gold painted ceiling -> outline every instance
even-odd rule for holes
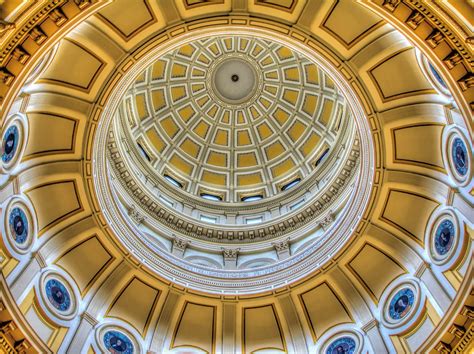
[[[473,349],[474,202],[473,135],[473,10],[471,1],[369,0],[0,0],[0,157],[0,353],[104,353],[115,351],[132,353],[195,354],[354,353],[471,353]],[[245,80],[241,73],[253,71],[255,67],[244,63],[237,81],[250,91],[216,94],[212,79],[217,58],[212,43],[223,52],[241,54],[261,68],[262,80]],[[341,105],[345,109],[340,126],[359,129],[344,149],[345,134],[336,130]],[[152,185],[153,177],[162,178],[166,171],[183,184],[183,189],[168,184]],[[265,192],[265,199],[254,203],[238,203],[241,193]],[[280,185],[298,174],[303,178],[296,188],[280,193]],[[200,189],[221,195],[226,204],[200,199]],[[248,185],[239,182],[239,176],[254,173],[261,177]],[[313,167],[327,142],[330,152],[323,164]],[[313,55],[328,70],[313,69]],[[149,261],[154,257],[164,260],[160,267]],[[249,107],[229,107],[243,104],[248,92]],[[255,44],[262,46],[261,56],[254,52]],[[126,230],[136,238],[122,237]],[[205,222],[203,215],[219,222]]]
[[[277,42],[257,37],[239,36],[219,36],[190,42],[162,56],[139,76],[125,96],[121,113],[128,118],[130,134],[146,153],[158,175],[170,175],[182,184],[187,191],[196,195],[208,193],[219,196],[225,201],[240,201],[242,197],[252,195],[273,196],[281,191],[282,186],[296,179],[303,179],[315,170],[316,161],[332,145],[335,150],[339,132],[347,123],[349,113],[344,99],[331,78],[315,63],[303,55]],[[214,84],[217,67],[233,58],[248,63],[254,70],[255,90],[241,103],[224,102]]]

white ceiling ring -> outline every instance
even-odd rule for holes
[[[344,215],[324,231],[332,237],[324,237],[297,254],[275,264],[244,271],[217,270],[191,264],[165,252],[162,248],[155,247],[137,233],[136,225],[123,215],[112,193],[108,178],[105,145],[107,141],[110,124],[121,99],[136,76],[154,61],[156,57],[193,40],[210,36],[216,36],[229,33],[229,27],[217,27],[183,35],[149,51],[118,83],[105,108],[99,122],[95,138],[93,152],[94,172],[94,186],[98,201],[106,219],[124,245],[138,257],[144,265],[160,276],[192,289],[220,294],[242,294],[257,293],[287,285],[312,273],[328,262],[334,254],[338,252],[354,234],[368,204],[374,173],[374,147],[368,121],[357,96],[341,73],[337,71],[327,59],[313,50],[286,36],[277,35],[273,32],[255,28],[251,29],[235,26],[233,34],[246,36],[250,35],[280,41],[293,50],[302,53],[316,62],[333,78],[338,88],[343,92],[352,112],[360,138],[360,147],[361,165],[355,188],[356,192],[344,209]]]

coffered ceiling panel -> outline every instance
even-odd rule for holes
[[[127,321],[137,329],[141,334],[145,333],[153,315],[160,293],[160,291],[139,279],[134,276],[119,292],[115,299],[110,306],[106,313],[107,316],[116,317]]]
[[[247,308],[243,309],[243,340],[242,344],[244,353],[251,353],[264,349],[286,352],[286,346],[281,327],[276,312],[274,305],[266,305],[266,306]]]
[[[77,131],[78,121],[72,118],[44,113],[28,113],[29,126],[31,130],[32,138],[28,140],[28,144],[25,151],[25,158],[31,158],[47,154],[70,153],[74,152]]]
[[[38,228],[40,232],[44,229],[53,225],[59,222],[65,218],[81,211],[82,209],[81,201],[79,198],[75,180],[70,180],[68,181],[60,181],[37,186],[27,192],[28,197],[32,200],[33,205],[35,205],[38,210],[37,216],[38,220]]]
[[[65,40],[59,48],[57,55],[63,59],[61,61],[57,61],[46,70],[39,82],[51,83],[68,86],[82,91],[89,92],[94,81],[103,67],[104,62],[82,45],[72,40]]]
[[[337,324],[354,322],[353,321],[350,314],[342,302],[328,283],[323,283],[299,295],[300,300],[304,310],[314,341],[318,338],[328,329]]]
[[[394,279],[405,272],[402,266],[400,266],[399,262],[381,250],[370,244],[365,244],[357,253],[347,265],[348,267],[356,276],[375,301],[379,299],[388,284]],[[383,277],[380,276],[380,270],[383,269]]]
[[[188,347],[196,347],[205,351],[208,353],[214,353],[216,345],[216,309],[214,306],[210,306],[188,302],[183,305],[183,308],[177,323],[172,342],[171,348]]]
[[[423,125],[407,126],[396,128],[392,130],[395,150],[394,153],[394,161],[397,162],[412,164],[419,164],[430,168],[444,170],[444,165],[441,150],[439,146],[444,125],[430,124]]]
[[[390,190],[388,194],[387,198],[381,218],[410,236],[422,245],[424,241],[424,234],[428,218],[433,211],[439,204],[438,202],[419,194],[400,190]]]
[[[350,47],[362,39],[369,33],[381,25],[383,22],[379,17],[363,7],[354,7],[351,0],[336,0],[330,9],[323,22],[321,27],[330,33],[340,41],[347,47]]]
[[[138,142],[142,141],[153,150],[154,166],[158,174],[170,171],[190,192],[195,193],[202,189],[220,194],[224,193],[228,183],[234,184],[235,192],[264,189],[270,196],[279,190],[279,182],[296,173],[301,177],[308,175],[314,168],[310,162],[315,152],[321,150],[324,136],[328,134],[337,134],[333,129],[334,122],[345,115],[345,103],[332,81],[323,70],[300,54],[287,47],[263,39],[230,36],[222,38],[210,38],[188,43],[163,56],[140,75],[126,97],[123,112],[133,115],[126,118],[131,122],[131,133]],[[247,78],[255,81],[250,91],[253,96],[244,104],[236,102],[230,104],[215,87],[216,73],[227,65],[231,65],[228,70],[238,72],[242,66],[253,73]],[[232,169],[227,168],[233,160]],[[238,200],[237,194],[231,197]]]
[[[147,0],[118,0],[101,11],[99,16],[125,39],[127,39],[143,29],[144,28],[155,21],[155,19]]]
[[[370,75],[379,91],[383,101],[388,101],[404,97],[408,95],[432,94],[436,93],[426,78],[422,75],[418,66],[413,66],[408,63],[416,62],[415,49],[406,48],[386,58],[369,70]],[[408,69],[401,72],[396,69],[401,67]]]
[[[71,274],[76,281],[80,291],[85,292],[107,267],[110,265],[114,258],[102,244],[97,235],[93,235],[66,252],[57,260],[56,264],[57,264]],[[75,266],[81,262],[82,267],[77,267]]]

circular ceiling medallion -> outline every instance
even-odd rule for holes
[[[47,297],[51,305],[55,307],[59,311],[64,312],[69,310],[71,306],[71,297],[68,291],[61,281],[54,279],[49,279],[45,285],[45,289]]]
[[[231,104],[238,104],[246,101],[255,94],[258,84],[258,77],[256,73],[255,65],[244,59],[236,57],[229,57],[217,64],[211,74],[212,88],[217,96],[225,102]]]
[[[325,332],[320,338],[319,336],[314,352],[328,354],[336,354],[340,353],[347,354],[351,354],[364,352],[364,340],[363,336],[353,325],[347,324],[343,324],[334,327]]]
[[[1,135],[1,139],[0,151],[2,167],[5,171],[11,171],[17,164],[21,160],[19,159],[25,148],[27,119],[22,115],[16,114],[7,119],[7,122]]]
[[[55,320],[60,322],[73,320],[76,316],[79,309],[78,299],[79,297],[77,290],[73,290],[72,281],[69,276],[61,271],[50,270],[42,274],[39,284],[39,288],[45,308],[49,310]]]
[[[139,334],[135,333],[132,327],[126,323],[123,323],[114,319],[108,319],[108,321],[112,321],[98,327],[95,332],[95,343],[100,351],[101,352],[108,352],[118,354],[138,354],[143,352],[140,342],[135,338],[139,338]],[[135,334],[131,334],[133,330]],[[125,328],[131,328],[129,330]]]
[[[103,344],[107,350],[113,353],[134,354],[134,347],[132,342],[126,335],[121,332],[114,330],[110,330],[104,333],[103,340]]]
[[[9,218],[9,223],[10,231],[14,238],[15,243],[23,246],[26,242],[28,237],[29,231],[28,221],[25,212],[20,207],[16,207],[11,210]]]
[[[436,228],[434,238],[434,249],[438,256],[444,257],[449,253],[452,248],[454,240],[456,236],[455,228],[453,222],[448,219],[442,219]]]
[[[8,245],[13,253],[17,253],[19,257],[28,253],[33,246],[36,232],[36,224],[31,211],[33,208],[26,198],[18,196],[11,199],[10,200],[4,210],[4,225],[6,240],[6,245]]]
[[[451,152],[452,156],[452,160],[455,168],[457,172],[461,176],[466,176],[468,169],[468,154],[466,146],[460,138],[456,138],[453,140]]]
[[[373,144],[367,120],[350,86],[339,72],[322,56],[292,39],[259,29],[237,28],[231,35],[228,28],[215,28],[174,39],[147,53],[117,85],[104,109],[96,135],[93,149],[94,183],[99,204],[108,223],[113,223],[118,239],[148,267],[161,276],[190,288],[213,293],[248,294],[283,286],[303,278],[323,265],[346,244],[364,213],[372,187],[373,169]]]
[[[388,308],[390,318],[396,321],[400,320],[407,316],[407,315],[411,310],[413,306],[415,299],[415,295],[413,291],[409,288],[403,288],[394,294],[389,303],[389,310]]]
[[[457,127],[453,126],[447,126],[443,133],[443,155],[448,164],[447,169],[448,173],[456,183],[461,187],[472,186],[474,182],[473,183],[472,152],[472,147],[463,131]]]
[[[3,136],[2,153],[2,159],[3,163],[8,164],[12,160],[16,153],[20,137],[19,136],[19,130],[17,126],[14,125],[9,127],[6,131]]]
[[[465,231],[454,208],[442,206],[435,210],[431,216],[426,229],[425,240],[427,245],[427,249],[431,262],[444,270],[449,269],[458,261],[464,245]]]
[[[409,277],[401,277],[396,280],[387,288],[382,296],[380,304],[382,313],[381,319],[384,326],[391,331],[399,332],[412,325],[420,318],[421,313],[424,309],[423,304],[425,297],[417,279]]]
[[[421,69],[425,76],[435,89],[449,100],[452,99],[450,91],[445,81],[442,76],[432,63],[428,59],[427,57],[422,54],[419,50],[416,50],[416,54],[419,65]]]
[[[334,341],[330,344],[326,351],[326,354],[352,354],[356,352],[356,343],[353,338],[349,337],[341,337]]]

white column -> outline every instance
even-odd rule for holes
[[[221,353],[225,354],[229,354],[236,353],[236,303],[230,302],[223,302],[223,316],[222,339],[222,348]]]
[[[414,275],[422,281],[435,301],[439,307],[443,314],[447,311],[452,301],[447,291],[443,288],[431,269],[428,263],[423,263]]]
[[[147,353],[160,353],[162,348],[164,348],[167,335],[170,329],[171,324],[171,320],[175,311],[176,311],[179,300],[182,295],[177,291],[171,288],[168,293],[162,308],[159,319],[157,324]]]
[[[290,333],[292,341],[294,353],[299,354],[303,354],[308,353],[307,345],[304,333],[293,300],[289,294],[276,297],[282,310],[288,326]]]
[[[87,312],[84,312],[81,316],[81,321],[68,347],[67,352],[69,354],[80,354],[90,334],[98,323],[98,321],[91,315]]]
[[[123,279],[127,279],[129,273],[133,271],[130,264],[129,264],[124,260],[117,266],[101,285],[89,303],[85,310],[93,317],[100,318],[108,307],[108,306],[113,299],[110,298],[110,294],[113,294],[118,285],[123,284]]]
[[[361,328],[366,334],[373,349],[374,353],[381,354],[389,353],[389,352],[386,346],[383,338],[380,332],[378,321],[373,319]]]
[[[37,252],[33,257],[28,264],[10,286],[10,290],[13,297],[17,303],[20,303],[23,297],[30,288],[30,286],[38,275],[41,273],[41,269],[47,267],[44,260],[40,253]]]

